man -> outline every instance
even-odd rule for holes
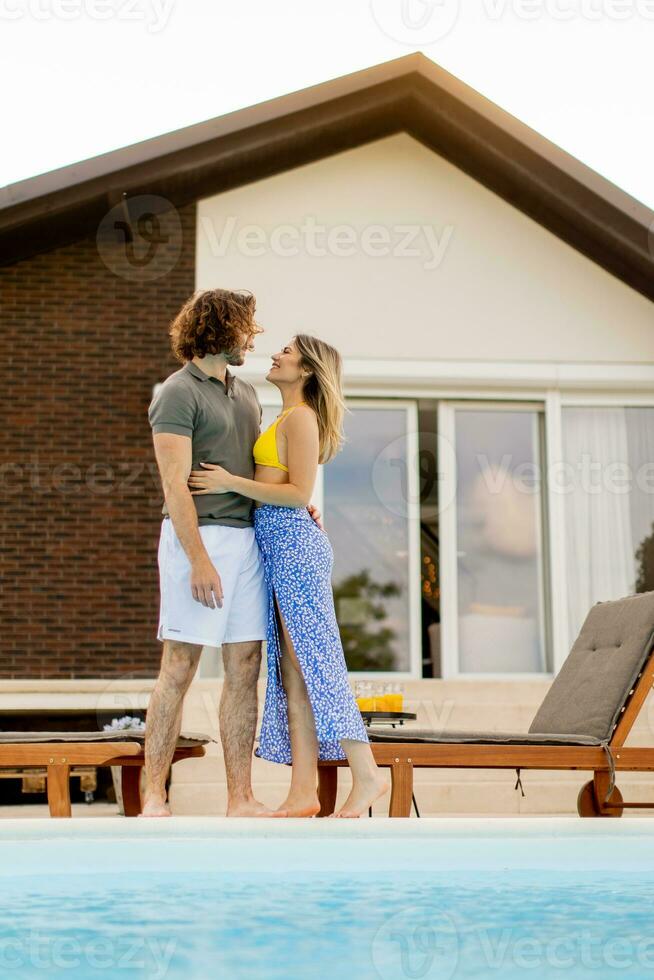
[[[218,718],[227,774],[228,816],[284,816],[266,808],[254,798],[251,785],[251,763],[257,716],[257,684],[261,660],[261,642],[266,636],[268,600],[262,562],[254,534],[251,501],[235,493],[191,495],[187,482],[192,468],[198,469],[201,462],[218,463],[233,473],[252,479],[254,472],[252,449],[260,430],[261,410],[254,387],[229,372],[228,365],[241,365],[261,329],[254,320],[255,300],[252,294],[217,289],[198,292],[185,303],[170,327],[173,353],[185,365],[164,382],[148,407],[154,447],[165,499],[159,553],[161,599],[158,638],[163,641],[161,669],[148,706],[145,749],[146,789],[143,816],[170,816],[164,785],[181,728],[183,700],[198,666],[203,645],[222,646],[225,676]],[[315,520],[320,516],[310,507]]]

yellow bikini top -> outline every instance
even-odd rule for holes
[[[276,439],[276,430],[279,422],[294,410],[297,406],[293,406],[281,413],[267,429],[259,436],[254,445],[253,450],[254,461],[258,465],[262,465],[281,469],[287,473],[289,468],[280,462],[278,453]],[[304,405],[307,403],[302,402],[298,405]]]

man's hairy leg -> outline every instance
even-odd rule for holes
[[[143,817],[170,816],[170,809],[166,801],[165,783],[181,728],[183,701],[198,666],[202,646],[170,640],[164,640],[160,672],[149,702],[146,720],[145,754],[146,788],[143,810]]]
[[[220,731],[225,761],[228,795],[227,816],[274,816],[285,815],[269,809],[255,799],[252,791],[251,778],[252,756],[257,720],[257,685],[261,661],[261,641],[223,644],[224,680],[219,712]]]

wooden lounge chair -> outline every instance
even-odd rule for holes
[[[70,787],[69,783],[71,767],[79,765],[121,766],[123,803],[126,816],[137,816],[141,811],[140,776],[144,761],[144,732],[133,728],[109,732],[0,732],[0,767],[45,767],[47,771],[47,793],[50,817],[71,817]],[[212,740],[207,736],[187,733],[179,736],[172,763],[188,758],[205,755],[204,745]]]
[[[569,655],[550,688],[527,733],[426,731],[370,729],[369,733],[377,764],[391,769],[392,784],[389,817],[408,817],[411,809],[414,768],[442,768],[509,769],[522,770],[577,770],[593,772],[593,777],[579,792],[577,807],[580,817],[620,817],[626,807],[654,807],[653,803],[625,802],[615,783],[615,773],[627,771],[654,772],[654,747],[625,747],[625,742],[654,682],[654,591],[596,604],[590,610]],[[337,767],[346,763],[320,763],[319,774],[320,816],[334,811],[337,785]]]

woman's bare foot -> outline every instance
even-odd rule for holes
[[[390,787],[390,782],[380,772],[365,779],[360,779],[354,784],[350,793],[344,804],[335,816],[342,818],[359,818],[362,814],[367,812],[374,802],[388,791]]]
[[[159,798],[146,798],[139,817],[171,817],[172,815],[170,808],[166,801]]]
[[[288,815],[281,810],[272,810],[252,797],[252,798],[228,805],[226,817],[247,817],[270,818],[283,817]]]
[[[277,812],[287,817],[300,818],[315,817],[320,810],[320,804],[317,795],[312,796],[300,797],[289,796],[281,805]]]

